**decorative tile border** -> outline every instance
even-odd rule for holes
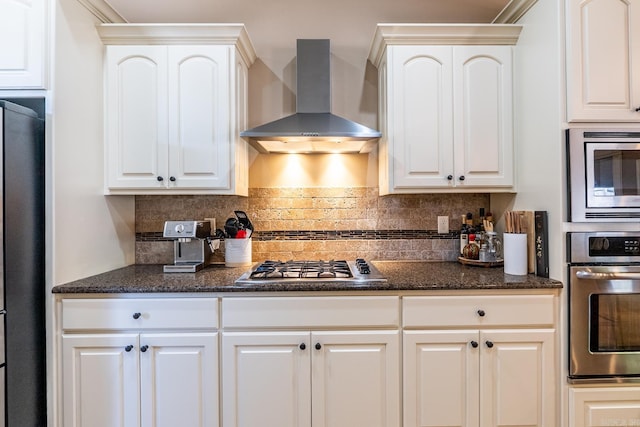
[[[296,241],[301,240],[305,241],[312,240],[392,240],[439,239],[458,239],[458,231],[452,231],[446,234],[441,234],[434,230],[299,230],[295,231],[291,230],[285,230],[283,231],[255,231],[252,237],[255,241]],[[136,234],[136,241],[140,242],[159,241],[168,241],[173,239],[164,238],[162,232],[141,232]]]

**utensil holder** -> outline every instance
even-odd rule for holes
[[[252,238],[243,238],[237,239],[229,238],[224,240],[225,246],[225,266],[228,267],[250,266],[252,262]]]
[[[528,271],[527,244],[527,234],[523,233],[504,233],[503,237],[504,257],[504,271],[506,274],[517,275],[526,275]]]

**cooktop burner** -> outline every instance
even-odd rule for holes
[[[264,283],[285,282],[293,280],[304,281],[345,281],[360,282],[387,281],[376,268],[363,259],[359,258],[354,261],[336,260],[315,260],[311,261],[305,260],[300,261],[296,260],[280,261],[268,260],[254,265],[252,269],[241,276],[235,283],[246,284],[260,282]]]

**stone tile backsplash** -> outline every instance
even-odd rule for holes
[[[136,263],[169,264],[173,261],[173,244],[161,238],[165,220],[200,220],[206,218],[216,218],[217,228],[222,228],[226,219],[234,215],[233,210],[245,210],[255,227],[252,256],[254,262],[271,259],[352,259],[359,257],[375,260],[427,260],[454,261],[460,253],[456,231],[461,227],[460,216],[468,212],[477,217],[480,208],[489,209],[489,194],[435,194],[378,196],[378,188],[251,188],[248,197],[232,196],[136,196]],[[449,216],[451,234],[437,234],[437,216]],[[215,255],[216,261],[224,261],[224,245]]]

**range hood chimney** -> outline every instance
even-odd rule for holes
[[[330,41],[326,39],[298,39],[296,63],[297,73],[296,113],[278,120],[241,132],[240,136],[247,139],[252,146],[262,153],[367,153],[376,145],[374,140],[380,137],[381,133],[355,122],[342,118],[331,113],[330,48]]]

